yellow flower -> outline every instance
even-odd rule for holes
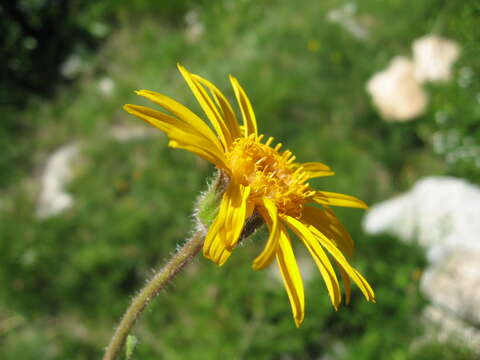
[[[300,325],[304,317],[304,289],[299,269],[293,252],[289,230],[297,236],[310,252],[324,280],[333,306],[336,310],[341,302],[341,291],[334,264],[338,269],[344,283],[346,302],[350,299],[350,278],[356,283],[368,301],[375,301],[373,290],[360,273],[349,264],[347,258],[353,254],[354,242],[328,206],[367,208],[364,202],[351,196],[312,189],[306,181],[310,179],[334,174],[327,165],[317,162],[298,163],[289,149],[280,153],[281,143],[273,145],[273,137],[265,139],[264,135],[259,135],[255,115],[248,97],[236,78],[229,76],[239,106],[243,122],[240,126],[230,103],[215,85],[200,76],[190,73],[180,64],[179,69],[210,122],[211,127],[186,107],[167,96],[148,90],[141,90],[136,93],[152,101],[168,111],[171,115],[141,106],[126,104],[125,110],[165,132],[169,138],[169,146],[190,151],[214,164],[219,170],[226,183],[217,214],[206,235],[203,251],[205,256],[220,265],[224,264],[241,238],[242,231],[248,219],[261,217],[271,233],[263,250],[253,261],[253,268],[257,270],[265,268],[276,258],[291,305],[296,326]],[[321,208],[311,205],[318,204]]]

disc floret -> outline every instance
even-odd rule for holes
[[[252,133],[250,136],[236,139],[233,143],[230,150],[226,155],[227,161],[230,168],[233,181],[239,184],[251,187],[250,201],[257,202],[266,197],[273,201],[281,214],[297,217],[301,215],[303,206],[313,194],[309,189],[309,184],[305,182],[308,177],[301,166],[295,162],[295,157],[289,149],[280,153],[281,143],[271,146],[274,140],[272,136],[263,144],[264,135],[257,136]]]

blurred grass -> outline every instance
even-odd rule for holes
[[[17,131],[13,142],[9,132],[3,132],[8,149],[1,157],[0,279],[4,289],[0,294],[0,320],[20,319],[13,328],[0,329],[0,358],[5,359],[98,359],[116,323],[134,293],[153,270],[163,263],[192,229],[190,214],[193,202],[214,169],[187,152],[168,149],[163,135],[121,143],[109,136],[112,125],[144,126],[121,110],[122,103],[144,103],[132,90],[144,88],[162,92],[201,112],[174,66],[178,62],[214,82],[232,98],[226,75],[234,74],[246,89],[253,103],[262,133],[274,136],[297,155],[299,161],[322,161],[332,166],[337,176],[315,181],[316,188],[353,194],[373,204],[406,189],[420,177],[433,174],[453,174],[478,183],[479,170],[469,163],[451,165],[433,151],[430,138],[434,131],[456,129],[480,141],[478,129],[480,105],[474,95],[480,93],[478,81],[464,88],[456,82],[430,88],[431,103],[426,114],[412,123],[384,123],[372,107],[364,88],[368,77],[385,66],[393,55],[409,54],[411,41],[433,30],[460,42],[464,51],[457,68],[467,67],[479,75],[478,35],[479,2],[465,1],[454,7],[447,1],[427,0],[406,4],[399,0],[378,1],[370,0],[358,4],[358,13],[369,21],[371,37],[363,43],[337,25],[324,20],[327,11],[344,3],[336,0],[300,3],[283,0],[266,0],[260,5],[249,0],[191,3],[174,14],[180,20],[188,7],[192,8],[206,28],[197,42],[187,41],[184,22],[163,20],[157,13],[166,8],[139,7],[129,12],[113,1],[110,5],[118,12],[117,23],[103,47],[91,57],[89,69],[72,86],[60,88],[53,101],[33,100],[25,110],[8,113],[27,129]],[[149,309],[135,331],[140,341],[134,359],[314,359],[327,355],[334,359],[474,359],[473,354],[452,345],[410,346],[424,334],[419,319],[425,301],[418,292],[418,273],[425,264],[421,250],[386,236],[370,237],[360,231],[361,211],[341,208],[337,212],[357,242],[355,264],[376,288],[378,304],[366,304],[356,288],[351,304],[335,312],[329,304],[320,276],[316,272],[307,284],[307,317],[301,329],[295,329],[284,288],[268,271],[252,272],[249,264],[265,240],[261,233],[239,249],[222,269],[199,257]],[[38,187],[36,179],[47,156],[59,146],[77,140],[87,148],[69,189],[76,199],[75,206],[61,215],[40,221],[34,217]],[[116,86],[111,96],[101,95],[98,82],[103,78],[111,78]],[[447,111],[450,123],[435,123],[435,114]]]

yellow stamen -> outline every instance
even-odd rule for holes
[[[301,216],[303,206],[311,194],[305,181],[308,177],[302,168],[292,164],[295,158],[289,149],[281,154],[277,151],[282,147],[280,143],[272,148],[273,137],[269,138],[265,144],[260,143],[264,135],[256,136],[252,133],[249,137],[236,139],[226,154],[227,162],[232,173],[232,177],[235,182],[251,188],[250,201],[260,204],[264,197],[271,199],[277,207],[279,213],[297,218]]]

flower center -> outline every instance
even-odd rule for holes
[[[313,195],[313,191],[308,190],[310,184],[306,183],[307,175],[299,165],[294,163],[295,157],[288,149],[280,154],[281,142],[274,147],[269,146],[274,142],[272,136],[264,143],[260,142],[265,136],[252,134],[249,137],[236,139],[226,156],[232,175],[233,181],[251,187],[250,199],[256,203],[260,203],[263,197],[269,198],[276,204],[279,214],[286,214],[290,216],[299,217],[302,212],[303,205],[307,202],[306,198]]]

